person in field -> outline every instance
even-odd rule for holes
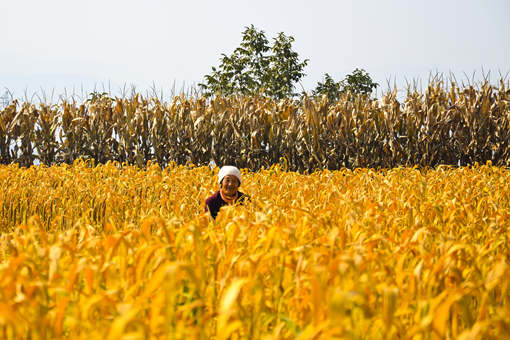
[[[240,170],[234,166],[223,166],[220,170],[218,176],[218,181],[220,185],[220,190],[219,190],[211,196],[206,199],[205,204],[205,211],[210,213],[212,218],[215,219],[221,207],[228,205],[242,204],[250,198],[249,196],[238,190],[238,189],[242,182]]]

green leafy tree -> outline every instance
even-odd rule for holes
[[[338,99],[338,98],[342,92],[343,86],[342,82],[335,82],[331,76],[327,72],[325,75],[325,79],[324,83],[318,82],[317,86],[312,92],[312,96],[318,97],[319,96],[326,95],[330,101],[334,101]]]
[[[312,96],[321,96],[325,94],[327,95],[330,101],[337,100],[340,95],[348,91],[355,94],[369,95],[376,89],[379,84],[374,82],[373,81],[370,76],[365,70],[356,68],[352,73],[347,75],[344,80],[337,82],[334,81],[329,74],[325,73],[325,79],[324,83],[318,82],[317,86],[312,92]]]
[[[303,71],[309,60],[300,61],[297,53],[292,50],[293,37],[280,33],[272,40],[274,45],[270,46],[264,32],[252,26],[245,28],[240,46],[229,56],[222,54],[221,63],[217,68],[213,66],[211,74],[205,76],[205,83],[199,83],[200,87],[208,97],[217,93],[227,96],[237,94],[248,95],[259,93],[278,99],[294,96],[295,84],[305,75]]]
[[[352,93],[368,95],[372,93],[377,87],[378,83],[373,82],[370,76],[365,70],[356,68],[352,73],[347,75],[343,82],[343,91],[351,91]]]

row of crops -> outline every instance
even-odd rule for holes
[[[280,163],[290,170],[304,171],[361,167],[386,168],[401,166],[422,166],[484,164],[489,160],[495,165],[508,166],[510,162],[510,92],[502,80],[498,88],[486,83],[476,87],[470,86],[460,88],[453,83],[447,87],[440,83],[431,83],[424,92],[408,91],[407,96],[399,101],[395,91],[387,93],[379,99],[344,94],[338,101],[330,102],[325,98],[304,98],[298,102],[290,100],[275,101],[261,97],[218,97],[210,99],[201,98],[175,97],[170,103],[135,95],[130,98],[112,98],[103,95],[95,96],[83,103],[65,101],[52,105],[14,102],[0,112],[0,164],[17,163],[25,167],[34,164],[70,164],[78,158],[93,159],[101,164],[110,161],[145,166],[150,160],[165,167],[171,163],[205,165],[213,161],[217,164],[234,164],[241,168],[258,169]]]
[[[285,171],[277,166],[255,172],[244,172],[242,190],[253,197],[245,206],[223,208],[214,223],[203,210],[203,200],[217,188],[217,168],[170,165],[164,169],[155,164],[142,168],[111,163],[94,166],[81,160],[72,165],[21,167],[14,164],[0,168],[0,339],[92,338],[121,339],[332,339],[501,339],[510,337],[510,231],[510,170],[489,165],[456,168],[441,166],[434,169],[401,168],[377,171],[369,169],[314,172],[308,175]]]

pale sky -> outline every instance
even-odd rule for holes
[[[279,31],[296,38],[293,47],[302,59],[309,59],[301,85],[311,91],[327,72],[337,81],[356,68],[363,68],[385,89],[389,80],[402,90],[406,80],[419,78],[426,85],[430,72],[454,73],[459,81],[466,78],[463,73],[481,75],[482,70],[491,71],[493,81],[510,71],[510,0],[440,0],[418,1],[405,0],[311,1],[265,1],[219,0],[215,1],[111,0],[0,0],[0,96],[7,89],[17,97],[43,90],[49,95],[53,90],[55,95],[79,90],[82,84],[86,92],[108,86],[115,95],[123,85],[134,85],[143,92],[154,86],[168,94],[175,81],[178,92],[184,82],[187,86],[203,81],[204,75],[211,72],[211,66],[218,66],[221,53],[230,54],[240,43],[244,27],[252,24],[265,31],[270,41]]]

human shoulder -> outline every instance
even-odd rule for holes
[[[206,204],[208,204],[208,205],[221,199],[220,192],[218,191],[206,199]]]

